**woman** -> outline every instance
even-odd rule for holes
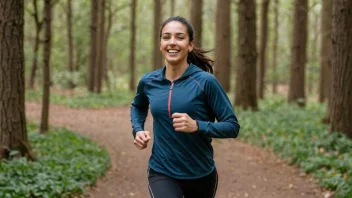
[[[212,138],[236,138],[240,128],[232,106],[226,94],[220,84],[211,73],[213,72],[212,65],[214,61],[204,55],[205,51],[194,47],[194,29],[188,21],[181,17],[171,17],[163,23],[160,32],[160,50],[165,58],[166,65],[161,69],[145,74],[140,81],[137,88],[137,92],[131,107],[131,119],[135,146],[141,150],[146,148],[151,137],[149,131],[143,131],[149,105],[153,118],[153,127],[154,141],[151,156],[149,160],[148,177],[150,195],[154,198],[214,198],[217,187],[218,177],[213,158]]]

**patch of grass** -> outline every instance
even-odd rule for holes
[[[4,161],[0,163],[0,197],[8,198],[41,197],[70,197],[73,195],[79,195],[84,193],[84,186],[95,184],[98,178],[104,174],[110,166],[110,158],[108,153],[105,149],[100,147],[92,141],[84,137],[65,129],[55,129],[44,135],[37,133],[37,125],[29,124],[28,128],[31,147],[38,158],[38,161],[34,162],[27,161],[25,158],[17,158],[10,161]]]
[[[265,100],[259,102],[260,112],[243,111],[236,107],[241,127],[240,138],[252,144],[273,149],[274,152],[291,164],[298,164],[305,172],[310,173],[317,178],[317,182],[324,187],[335,191],[335,198],[352,198],[352,140],[340,133],[328,133],[328,126],[321,123],[326,113],[326,106],[310,101],[304,109],[291,104],[287,104],[286,99],[279,97],[271,97]]]
[[[102,92],[101,94],[91,93],[86,91],[82,89],[76,89],[71,92],[67,90],[62,91],[52,91],[50,95],[50,102],[56,104],[61,104],[69,107],[78,108],[94,108],[111,107],[127,105],[131,104],[135,93],[123,89],[115,92]],[[42,92],[40,91],[26,90],[26,100],[40,102],[42,99]]]

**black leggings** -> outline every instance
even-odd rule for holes
[[[197,179],[186,180],[184,179],[175,179],[163,174],[157,172],[149,168],[148,173],[148,180],[149,186],[148,186],[151,198],[214,198],[217,189],[218,179],[218,175],[216,169],[210,174],[204,177]]]

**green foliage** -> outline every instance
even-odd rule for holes
[[[110,166],[110,160],[108,152],[104,149],[99,147],[97,144],[86,138],[65,129],[58,129],[51,131],[46,135],[42,135],[35,132],[36,126],[32,124],[28,125],[30,143],[39,160],[35,162],[30,162],[23,158],[16,158],[10,161],[4,161],[0,163],[0,197],[18,198],[31,197],[71,197],[73,194],[78,195],[84,193],[84,186],[94,184],[99,176],[103,175]]]
[[[50,102],[56,104],[62,104],[70,107],[77,108],[98,108],[116,106],[127,105],[131,103],[133,99],[133,93],[125,89],[121,89],[121,91],[115,92],[103,92],[100,94],[90,93],[82,89],[76,89],[69,93],[60,93],[57,91],[53,91],[50,96]],[[40,91],[26,90],[26,100],[33,101],[42,101],[42,92]]]
[[[312,102],[308,103],[306,109],[285,103],[287,101],[281,97],[273,97],[260,102],[260,112],[254,112],[238,110],[238,115],[241,126],[241,132],[240,137],[244,140],[256,145],[273,149],[274,152],[291,164],[298,164],[302,170],[315,176],[320,185],[326,188],[336,191],[335,198],[341,198],[352,197],[352,141],[344,135],[340,133],[328,133],[328,126],[320,123],[326,112],[326,106]]]

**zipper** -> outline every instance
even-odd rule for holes
[[[172,82],[169,90],[168,103],[168,112],[170,119],[171,117],[171,103],[172,91],[174,84],[174,82]]]

